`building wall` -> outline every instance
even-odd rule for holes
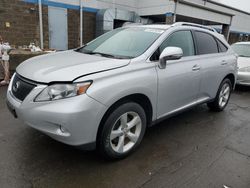
[[[192,10],[192,7],[186,5],[178,7],[181,9],[176,8],[180,15],[188,16],[191,17],[190,14],[196,18],[205,19],[216,22],[220,23],[230,24],[230,15],[235,15],[233,19],[232,26],[232,30],[240,32],[246,32],[244,33],[250,32],[250,13],[245,13],[241,11],[238,11],[233,8],[227,7],[210,0],[205,1],[201,0],[182,0],[182,2],[188,3],[192,3],[198,5],[201,9],[197,8],[194,10]],[[112,8],[116,8],[125,10],[134,11],[142,16],[160,15],[164,15],[167,13],[172,12],[173,14],[175,5],[173,0],[82,0],[83,6],[88,8],[101,9]],[[79,6],[79,0],[49,0],[52,2],[57,2],[69,4],[76,6]],[[202,7],[205,7],[216,11],[212,12],[202,9]]]
[[[43,28],[43,38],[44,48],[49,48],[49,30],[48,15],[48,6],[46,6],[42,5],[42,12]],[[39,23],[39,20],[37,20],[37,33],[39,33],[38,35],[40,36]],[[38,45],[40,46],[40,37],[39,38],[37,44]],[[39,6],[37,5],[36,5],[37,7]],[[39,14],[38,11],[37,14]],[[37,16],[38,18],[38,15]]]
[[[137,3],[138,14],[142,16],[153,15],[158,15],[162,14],[163,15],[169,12],[174,12],[174,8],[175,4],[174,1],[164,0],[138,0],[138,5]]]
[[[10,42],[10,44],[18,46],[25,45],[29,45],[30,42],[34,42],[39,45],[40,40],[39,33],[39,18],[37,0],[0,0],[0,33],[6,41]],[[116,8],[126,10],[134,11],[143,16],[157,15],[158,14],[165,15],[166,13],[173,12],[174,8],[174,2],[169,0],[92,0],[82,0],[84,9],[83,18],[83,42],[86,43],[95,38],[96,18],[96,13],[99,9],[110,8]],[[79,28],[80,24],[79,7],[79,0],[43,0],[43,20],[44,42],[44,47],[48,49],[49,45],[48,11],[48,5],[61,7],[66,5],[67,10],[68,8],[68,45],[69,49],[79,46],[80,36]],[[245,13],[234,10],[227,7],[220,6],[209,2],[205,4],[199,0],[184,0],[188,1],[209,7],[215,10],[219,10],[226,13],[235,14],[231,29],[237,33],[250,34],[250,14]],[[237,38],[233,35],[229,38],[233,41]],[[6,27],[6,22],[10,23],[10,27]],[[197,12],[197,11],[186,11],[187,12]],[[199,16],[204,13],[200,12]],[[206,18],[211,16],[205,15]],[[177,12],[181,10],[177,8]],[[185,12],[184,10],[180,12]]]
[[[230,33],[229,38],[229,43],[232,44],[238,42],[240,39],[240,35],[235,33]]]
[[[2,35],[3,39],[11,44],[16,46],[16,47],[24,45],[29,45],[32,41],[39,45],[39,23],[38,6],[35,4],[26,3],[22,1],[16,0],[0,0],[0,35]],[[48,44],[48,18],[47,14],[48,10],[46,6],[43,6],[44,38],[45,46],[49,45]],[[10,27],[6,27],[6,23],[10,23]]]
[[[89,42],[90,41],[95,38],[96,28],[96,14],[94,13],[88,12],[84,12],[83,17],[83,43],[85,44]]]
[[[177,14],[180,15],[188,17],[195,18],[202,20],[206,20],[211,22],[215,22],[223,24],[230,24],[231,20],[231,16],[230,15],[226,15],[222,13],[214,12],[213,11],[204,9],[200,7],[196,7],[192,5],[185,4],[179,3],[177,6]]]
[[[28,46],[32,42],[40,46],[39,16],[38,5],[37,3],[29,3],[24,1],[16,0],[0,0],[0,34],[5,41],[16,47],[25,45]],[[78,47],[80,44],[80,11],[76,9],[68,8],[68,48],[70,49]],[[96,14],[95,12],[89,12],[83,11],[83,42],[86,43],[95,38]],[[49,48],[49,39],[48,16],[48,5],[42,5],[43,19],[43,26],[44,48]],[[10,27],[6,27],[6,22],[10,24]]]
[[[231,25],[231,30],[234,31],[245,33],[250,33],[250,15],[247,15],[242,13],[238,13],[237,15],[233,17],[232,26]]]
[[[84,7],[96,9],[100,9],[115,8],[127,10],[134,11],[136,11],[138,6],[137,7],[138,3],[137,0],[82,0],[82,3]],[[52,2],[68,4],[76,6],[79,6],[80,4],[80,0],[49,0]]]
[[[71,49],[75,48],[80,46],[80,14],[79,10],[72,9],[68,9],[68,48]],[[84,44],[94,39],[96,31],[95,32],[96,24],[96,13],[83,11],[83,42]]]
[[[80,46],[80,15],[79,10],[68,9],[68,48],[70,49],[75,48]],[[83,12],[83,42],[84,44],[90,41],[95,38],[96,17],[96,15],[95,13],[87,12]]]
[[[71,49],[76,47],[80,45],[80,31],[79,33],[80,27],[80,19],[79,12],[80,11],[76,10],[69,9],[68,12],[68,48]]]
[[[234,15],[233,18],[231,29],[231,30],[243,33],[250,33],[250,13],[242,12],[243,11],[238,11],[233,8],[228,7],[224,7],[215,3],[208,3],[210,8],[214,9],[219,10],[226,13],[232,14]]]

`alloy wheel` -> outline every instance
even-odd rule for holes
[[[220,92],[219,99],[219,104],[222,109],[228,102],[230,96],[231,88],[230,90],[230,85],[227,83],[225,83],[222,87]]]
[[[110,135],[110,143],[113,150],[118,153],[124,153],[128,151],[133,148],[133,147],[137,142],[140,136],[142,128],[142,121],[139,115],[135,112],[127,112],[125,113],[119,117],[113,126]]]

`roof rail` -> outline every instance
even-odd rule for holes
[[[121,26],[123,27],[127,27],[141,25],[145,25],[142,23],[138,23],[130,22],[126,22]]]
[[[217,33],[216,29],[215,29],[211,27],[198,24],[186,22],[177,22],[171,25],[174,26],[189,26],[196,27],[209,30],[213,32],[216,32]]]

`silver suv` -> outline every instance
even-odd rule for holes
[[[7,94],[7,103],[11,112],[30,126],[42,132],[59,141],[70,145],[82,147],[86,149],[96,149],[107,158],[116,159],[125,157],[137,148],[143,138],[146,128],[174,114],[199,104],[206,103],[211,110],[221,111],[227,106],[231,92],[235,84],[237,69],[237,57],[223,37],[211,28],[188,23],[177,23],[173,25],[130,25],[114,30],[103,35],[84,46],[77,49],[40,56],[27,60],[18,66],[9,86]]]

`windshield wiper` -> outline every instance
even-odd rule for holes
[[[130,56],[123,56],[108,54],[103,53],[99,52],[90,51],[88,50],[84,50],[81,48],[77,49],[74,51],[80,52],[86,54],[95,55],[97,55],[95,54],[100,55],[104,57],[119,59],[130,59],[134,57]]]
[[[99,52],[87,51],[89,52],[84,52],[84,53],[89,54],[93,55],[91,54],[96,55],[94,54],[100,55],[104,57],[112,58],[119,59],[126,59],[130,57],[116,56],[118,55],[107,54]]]
[[[116,58],[116,56],[109,54],[107,54],[99,52],[92,52],[88,54],[96,54],[100,55],[104,57],[107,57]]]

